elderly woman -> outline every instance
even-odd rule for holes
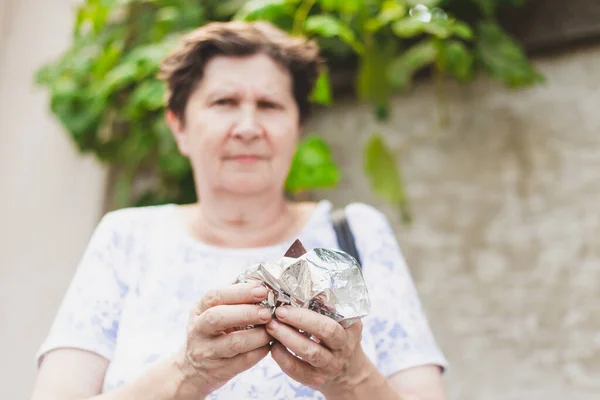
[[[256,304],[268,296],[264,287],[247,283],[231,284],[251,264],[280,258],[296,237],[308,248],[337,248],[330,212],[332,207],[329,201],[299,203],[287,201],[283,187],[301,130],[309,110],[309,97],[319,69],[318,49],[313,42],[291,37],[266,23],[211,23],[187,35],[178,49],[162,63],[162,75],[168,86],[167,120],[181,153],[189,158],[193,169],[199,203],[188,205],[168,205],[120,210],[107,214],[99,224],[80,263],[52,327],[38,354],[39,370],[33,400],[234,399],[444,399],[440,375],[446,363],[430,331],[405,262],[387,220],[380,212],[364,204],[349,204],[344,210],[353,233],[373,306],[371,314],[346,329],[332,319],[307,309],[279,307],[274,314]],[[298,331],[308,332],[320,340],[312,340]],[[238,330],[232,328],[252,325],[254,329]]]

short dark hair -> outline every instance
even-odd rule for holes
[[[252,22],[233,21],[229,22],[212,22],[201,27],[184,36],[179,46],[161,62],[159,77],[167,83],[167,108],[183,121],[185,111],[190,95],[202,79],[205,65],[213,57],[221,55],[230,56],[249,56],[257,54],[265,54],[288,70],[292,78],[293,94],[299,110],[299,117],[301,124],[310,114],[310,95],[317,79],[322,62],[317,45],[314,41],[299,37],[294,37],[267,22]]]

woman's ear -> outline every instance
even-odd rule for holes
[[[189,156],[188,141],[188,136],[185,130],[184,122],[171,110],[168,110],[165,117],[167,124],[169,127],[177,144],[179,150],[182,155],[186,157]]]

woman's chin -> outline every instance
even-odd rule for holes
[[[257,177],[244,177],[246,178],[233,179],[223,182],[223,188],[229,192],[239,194],[250,195],[257,194],[261,194],[271,189],[272,187],[272,182],[263,178]]]

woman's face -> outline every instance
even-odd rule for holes
[[[216,190],[244,194],[251,194],[273,189],[282,189],[295,151],[299,133],[299,111],[292,93],[292,78],[287,70],[265,55],[259,54],[246,57],[216,56],[206,64],[202,81],[190,96],[185,112],[185,121],[180,121],[169,113],[168,119],[181,152],[190,159],[200,193],[205,190]]]

